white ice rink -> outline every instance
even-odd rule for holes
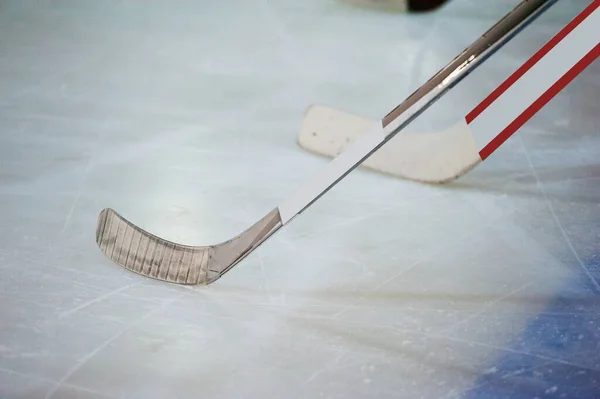
[[[452,0],[437,12],[421,15],[392,14],[350,6],[337,0],[160,0],[0,1],[0,399],[171,399],[420,398],[435,399],[600,398],[600,61],[595,62],[481,166],[455,183],[443,186],[422,185],[358,169],[215,284],[208,287],[181,287],[138,276],[111,263],[94,244],[96,217],[102,208],[111,206],[142,228],[179,243],[207,245],[231,238],[266,214],[329,161],[302,150],[295,142],[304,110],[312,103],[326,104],[373,119],[382,117],[517,4],[518,0]],[[590,0],[562,0],[417,120],[412,130],[446,128],[473,107],[585,7]]]

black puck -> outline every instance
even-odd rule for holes
[[[432,11],[442,6],[448,0],[407,0],[407,8],[409,12],[425,12]]]

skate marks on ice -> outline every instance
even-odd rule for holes
[[[463,44],[447,40],[423,46],[420,23],[407,19],[365,22],[365,13],[322,12],[324,1],[270,1],[294,40],[284,49],[307,63],[294,70],[280,59],[279,36],[252,1],[203,5],[188,1],[180,8],[107,1],[98,7],[13,3],[34,13],[3,21],[0,30],[16,40],[5,42],[3,88],[27,80],[32,90],[16,108],[1,109],[3,126],[17,114],[43,113],[62,117],[27,120],[31,129],[55,140],[32,146],[30,133],[11,136],[15,157],[26,170],[35,165],[57,176],[86,169],[80,160],[104,121],[102,159],[96,159],[65,232],[60,234],[79,181],[63,179],[64,198],[55,194],[57,180],[38,173],[14,175],[20,196],[2,192],[4,245],[0,250],[2,318],[0,361],[0,396],[63,398],[257,398],[358,397],[396,398],[404,391],[408,397],[434,399],[482,385],[491,393],[545,392],[558,397],[569,388],[595,380],[593,313],[600,313],[584,283],[570,287],[573,300],[558,309],[544,304],[561,293],[554,278],[569,288],[569,277],[555,272],[555,261],[575,274],[578,269],[539,194],[532,190],[533,180],[516,142],[509,144],[482,176],[475,172],[448,190],[357,172],[260,251],[261,258],[248,256],[245,267],[224,277],[219,286],[191,288],[143,278],[119,267],[104,267],[105,258],[94,243],[94,227],[101,204],[112,202],[138,221],[176,241],[204,243],[218,235],[225,240],[256,221],[310,168],[322,163],[295,149],[296,125],[289,122],[308,103],[317,99],[349,109],[376,111],[362,93],[395,98],[408,67],[428,74]],[[596,178],[586,174],[586,163],[595,163],[598,142],[589,140],[589,148],[530,152],[542,185],[583,263],[592,258],[596,220]],[[463,17],[478,12],[497,18],[497,4],[480,8],[480,1],[453,1],[464,8],[444,26],[468,40],[492,23]],[[554,260],[521,249],[530,245],[516,230],[544,248]],[[560,115],[572,116],[575,94],[557,102]],[[384,56],[401,41],[404,56],[401,65]],[[548,145],[548,135],[526,134],[532,147]],[[546,385],[546,379],[563,371],[577,379]],[[423,64],[413,65],[411,48],[426,48]],[[549,112],[537,120],[544,132],[554,132]],[[47,162],[65,155],[76,161],[59,168]],[[59,134],[70,131],[86,144],[72,149],[73,141]],[[590,126],[596,121],[589,108],[580,108]],[[56,95],[68,74],[67,98]],[[553,337],[547,346],[540,345],[540,333]],[[343,44],[335,57],[331,57],[331,43]],[[19,36],[2,30],[19,24]],[[175,132],[183,128],[190,134],[180,141]],[[567,140],[572,128],[564,128],[560,140]],[[563,353],[548,353],[548,346],[565,349]],[[532,332],[520,340],[519,326]],[[276,172],[265,159],[281,162]],[[403,271],[376,292],[372,289]],[[522,386],[501,383],[521,378]],[[244,160],[244,167],[222,167]],[[261,185],[252,181],[257,175],[266,178]],[[0,165],[10,172],[20,170],[12,165]],[[209,176],[220,169],[221,182]],[[494,223],[499,236],[486,229]],[[437,260],[424,259],[438,250]],[[235,119],[225,109],[238,109]],[[90,121],[84,125],[72,123],[82,118]],[[334,319],[335,314],[364,298]],[[574,7],[563,2],[563,11]]]

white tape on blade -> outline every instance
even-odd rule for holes
[[[362,135],[326,166],[325,170],[320,171],[313,178],[298,189],[291,197],[278,207],[282,224],[286,224],[304,208],[337,180],[345,174],[351,167],[357,163],[382,142],[385,138],[384,132],[380,122],[377,122],[373,128],[367,133]]]

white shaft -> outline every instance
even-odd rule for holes
[[[539,99],[570,70],[600,43],[600,8],[596,8],[589,16],[582,21],[565,37],[557,43],[540,59],[528,69],[521,67],[527,71],[503,92],[477,116],[471,121],[467,123],[480,152],[484,148]],[[510,83],[511,77],[505,82]]]
[[[379,145],[385,138],[385,134],[380,122],[367,133],[363,135],[354,142],[342,153],[331,161],[324,170],[319,171],[313,178],[303,185],[279,207],[280,216],[283,225],[288,222],[330,186],[343,176],[352,166],[356,164],[371,151]]]

